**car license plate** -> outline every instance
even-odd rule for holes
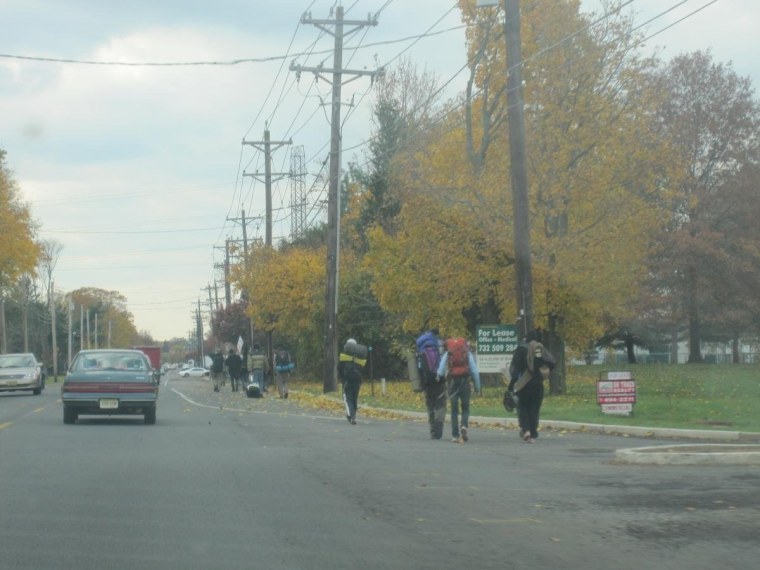
[[[13,380],[8,380],[6,383],[7,386],[15,386],[17,385],[17,381]]]
[[[119,399],[99,399],[99,405],[100,409],[118,409],[119,405]]]

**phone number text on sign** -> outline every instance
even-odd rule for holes
[[[601,405],[610,404],[632,404],[636,402],[636,383],[629,372],[610,372],[602,374],[600,379],[597,383],[597,403]]]
[[[512,354],[518,345],[517,330],[514,325],[484,325],[477,328],[477,360],[479,371],[483,373],[500,373],[507,367]]]

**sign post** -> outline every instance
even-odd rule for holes
[[[485,325],[477,327],[477,365],[480,373],[500,373],[508,366],[512,354],[518,345],[518,338],[517,327],[513,325]]]
[[[631,372],[627,371],[619,371],[617,372],[600,372],[600,378],[597,383],[597,402],[601,407],[601,413],[623,415],[631,415],[633,412],[633,406],[636,402],[636,384]]]

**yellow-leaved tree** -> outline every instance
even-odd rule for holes
[[[39,244],[35,240],[35,229],[30,210],[20,199],[17,185],[5,162],[6,152],[0,148],[0,292],[15,283],[25,273],[34,274],[40,254]]]
[[[325,248],[290,247],[283,250],[277,250],[264,246],[253,246],[247,260],[233,267],[230,277],[240,290],[245,292],[248,299],[247,313],[255,330],[275,333],[284,339],[298,339],[300,345],[318,347],[322,345],[323,332],[321,326],[324,322]]]
[[[84,320],[84,327],[81,331],[77,330],[81,348],[107,348],[110,333],[110,346],[114,348],[129,348],[139,343],[139,335],[134,323],[133,316],[127,307],[127,298],[117,291],[90,287],[83,287],[71,292],[71,301],[75,304],[75,321],[80,313],[79,305],[83,308]],[[79,325],[74,327],[79,330]]]
[[[652,134],[650,93],[646,77],[654,62],[636,56],[637,37],[627,17],[616,14],[596,25],[579,11],[578,2],[539,0],[526,8],[522,19],[531,236],[536,324],[556,326],[571,346],[582,347],[601,333],[607,314],[625,314],[642,274],[652,238],[664,218],[655,201],[661,192],[657,183],[667,162],[667,151]],[[462,15],[469,28],[472,84],[460,105],[448,108],[433,127],[415,140],[418,153],[406,152],[395,160],[394,188],[402,203],[397,231],[374,230],[367,262],[375,278],[375,290],[385,309],[404,315],[407,327],[414,328],[431,319],[459,331],[476,323],[515,322],[513,221],[504,104],[505,61],[503,36],[493,29],[503,23],[503,14],[475,10],[473,1],[461,0]]]

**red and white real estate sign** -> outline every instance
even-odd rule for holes
[[[600,379],[597,383],[597,402],[602,408],[602,413],[621,414],[630,414],[633,410],[633,405],[636,401],[636,384],[630,372],[626,371],[621,371],[617,372],[605,372],[600,374]]]

